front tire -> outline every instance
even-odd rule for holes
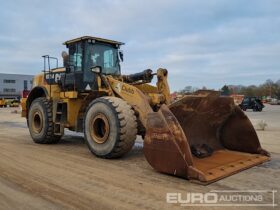
[[[28,125],[31,137],[35,143],[44,144],[49,144],[56,143],[60,140],[61,136],[55,135],[54,134],[54,127],[52,109],[52,103],[47,99],[43,97],[42,97],[35,99],[32,103],[28,113]]]
[[[137,124],[135,115],[133,110],[131,106],[123,100],[119,98],[115,97],[102,97],[93,101],[89,106],[86,112],[84,123],[84,131],[86,142],[89,148],[92,153],[99,157],[106,158],[117,158],[122,156],[130,151],[134,144],[136,138],[137,130]]]

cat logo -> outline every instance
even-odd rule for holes
[[[123,85],[121,90],[124,92],[128,93],[129,94],[134,94],[134,92],[133,88],[127,87],[124,85]]]
[[[61,79],[61,75],[62,74],[58,73],[56,74],[55,75],[55,82],[58,83]]]

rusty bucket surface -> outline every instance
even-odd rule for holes
[[[150,113],[147,120],[147,127],[146,136],[144,142],[144,153],[147,160],[154,169],[160,172],[170,174],[192,180],[207,184],[245,169],[262,163],[269,160],[269,153],[262,149],[255,131],[249,119],[239,107],[235,105],[232,98],[228,97],[222,97],[215,94],[199,94],[187,96],[169,106],[163,105],[158,112]]]

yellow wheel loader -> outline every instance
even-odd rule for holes
[[[4,98],[0,98],[0,108],[5,107],[6,107],[6,100]]]
[[[123,54],[119,47],[124,43],[95,37],[85,36],[64,42],[69,52],[62,52],[64,67],[58,68],[57,59],[49,56],[44,56],[44,71],[33,79],[33,87],[22,107],[22,116],[27,118],[27,122],[32,139],[37,143],[56,143],[64,135],[64,127],[77,132],[84,132],[84,137],[91,152],[95,155],[102,158],[117,158],[123,156],[132,149],[137,135],[141,135],[144,140],[144,155],[151,166],[157,171],[168,174],[207,184],[269,160],[269,153],[261,148],[257,135],[250,121],[241,109],[235,105],[232,98],[219,96],[217,92],[198,92],[171,103],[169,87],[167,82],[168,70],[159,68],[155,73],[149,69],[142,72],[129,75],[122,75],[120,69],[120,63],[123,59]],[[149,85],[155,75],[157,79],[156,86]],[[52,61],[56,62],[56,68],[50,68]]]

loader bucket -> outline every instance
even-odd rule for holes
[[[250,121],[241,109],[235,105],[232,98],[228,97],[222,97],[215,94],[199,94],[185,97],[169,106],[162,105],[159,111],[148,114],[146,135],[144,141],[144,153],[147,160],[154,169],[160,172],[177,176],[199,182],[203,184],[208,184],[245,169],[262,163],[270,159],[270,154],[261,148],[257,135]]]

